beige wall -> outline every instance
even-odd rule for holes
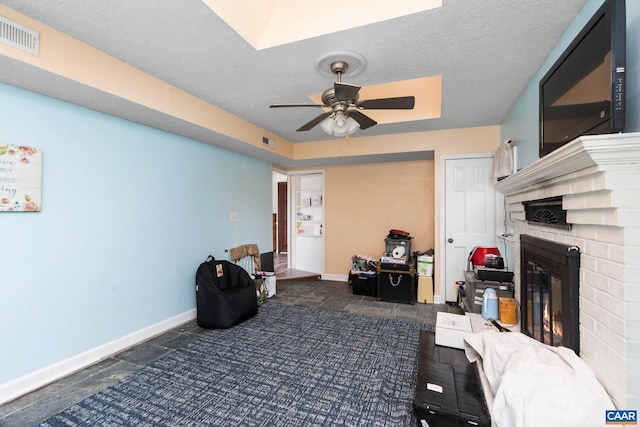
[[[395,228],[409,231],[414,238],[412,242],[412,251],[433,248],[434,232],[434,162],[430,160],[335,166],[325,168],[325,274],[346,275],[351,268],[351,257],[356,254],[381,257],[385,247],[384,240],[390,229]]]
[[[361,165],[350,165],[312,168],[325,170],[326,225],[325,236],[325,274],[347,276],[350,257],[355,254],[378,255],[384,250],[384,238],[390,228],[405,228],[415,236],[415,246],[417,250],[435,249],[435,294],[444,296],[443,272],[441,258],[445,238],[440,232],[445,221],[441,217],[441,207],[443,179],[441,169],[443,158],[468,154],[491,153],[498,147],[500,139],[500,127],[492,126],[368,137],[352,138],[346,144],[343,139],[314,143],[295,144],[296,155],[300,158],[327,157],[339,155],[347,162],[350,155],[402,152],[418,152],[433,151],[433,161],[415,161]],[[401,218],[390,216],[391,210],[381,206],[379,194],[388,193],[399,192],[392,195],[396,203],[405,207],[406,211]],[[364,226],[357,217],[362,210],[380,209],[377,213],[369,213]],[[409,184],[406,175],[423,177]],[[405,182],[397,185],[393,184],[394,180],[400,181],[398,173]],[[357,187],[354,183],[367,185],[363,188]],[[424,198],[415,194],[424,192]],[[412,190],[402,190],[403,186]]]

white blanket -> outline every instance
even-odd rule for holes
[[[500,333],[490,331],[471,335],[465,339],[465,351],[468,359],[473,362],[482,357],[483,367],[494,396],[492,415],[492,424],[499,427],[578,426],[600,426],[604,424],[605,410],[615,409],[614,404],[589,367],[570,349],[545,345],[521,333]]]

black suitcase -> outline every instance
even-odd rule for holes
[[[482,427],[489,427],[491,422],[487,411],[483,393],[473,364],[469,363],[463,350],[435,345],[435,334],[422,330],[420,338],[418,373],[414,406],[418,426],[423,426],[422,419],[431,427],[460,427],[472,425]]]
[[[416,283],[415,268],[411,265],[407,265],[407,269],[385,269],[386,264],[382,263],[378,265],[377,274],[377,298],[384,301],[414,304],[417,298],[416,289]],[[405,265],[401,264],[391,264],[394,266]]]

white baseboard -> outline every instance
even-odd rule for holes
[[[6,403],[70,374],[92,365],[106,358],[146,340],[158,335],[196,318],[196,308],[183,313],[94,348],[31,373],[24,376],[0,385],[0,405]]]
[[[434,304],[444,304],[445,302],[444,297],[443,299],[442,295],[434,295]]]
[[[330,274],[322,274],[321,277],[322,280],[337,281],[347,282],[348,280],[348,275]]]

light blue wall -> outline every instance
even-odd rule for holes
[[[538,148],[539,82],[553,64],[602,4],[604,0],[588,0],[584,7],[541,67],[513,106],[503,122],[501,128],[501,139],[511,138],[518,148],[518,167],[522,168],[532,163],[538,159]],[[626,81],[627,86],[626,95],[626,121],[625,132],[635,132],[640,131],[640,0],[626,0],[626,7],[627,20]]]
[[[256,243],[264,250],[271,250],[271,164],[215,147],[15,88],[0,84],[0,144],[30,145],[43,150],[42,211],[38,213],[0,212],[0,384],[19,377],[195,308],[194,278],[197,267],[209,254],[226,260],[224,249],[246,243]],[[238,212],[239,222],[230,223],[231,211]]]

